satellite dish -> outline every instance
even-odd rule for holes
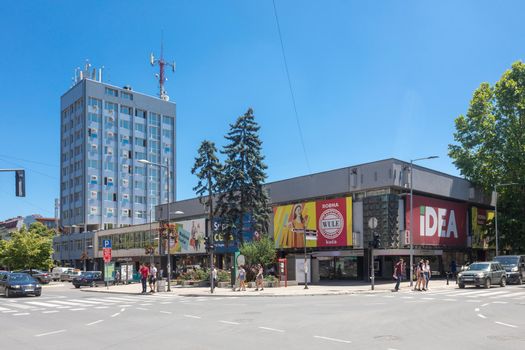
[[[150,53],[150,63],[153,67],[154,63],[154,57],[153,53]]]

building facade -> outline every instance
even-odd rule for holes
[[[175,163],[176,112],[174,103],[134,91],[129,87],[120,88],[105,83],[94,79],[82,77],[61,98],[61,131],[60,224],[64,232],[83,231],[92,231],[148,223],[150,219],[151,207],[175,198],[176,178]],[[149,166],[137,161],[144,159],[167,167]],[[166,173],[169,164],[170,176]]]

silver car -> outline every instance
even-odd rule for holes
[[[500,263],[491,261],[493,262],[479,262],[473,263],[465,270],[458,274],[458,284],[459,288],[463,288],[467,285],[483,286],[485,288],[490,288],[492,284],[497,284],[504,288],[506,284],[506,274],[505,270]]]

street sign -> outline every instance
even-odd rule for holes
[[[111,248],[103,248],[103,259],[105,263],[111,262],[112,250]]]
[[[102,248],[112,248],[112,244],[111,239],[104,239],[102,244]]]

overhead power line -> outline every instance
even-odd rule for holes
[[[298,113],[293,89],[288,67],[287,60],[284,47],[280,25],[275,0],[272,0],[275,18],[281,46],[282,55],[283,57],[285,70],[288,82],[288,84],[293,104],[293,106],[301,143],[307,167],[309,172],[311,172],[310,164],[309,161],[306,149],[302,130]]]

